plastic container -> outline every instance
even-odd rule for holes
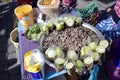
[[[27,28],[31,25],[34,24],[33,10],[31,5],[20,5],[22,6],[17,6],[19,7],[15,8],[14,12],[16,15],[18,19],[22,25],[22,27]]]
[[[55,14],[56,16],[56,14],[58,11],[59,6],[60,2],[60,0],[52,0],[56,2],[55,3],[48,5],[41,5],[40,2],[42,0],[38,0],[37,5],[40,10],[43,14],[45,14],[50,17],[53,17]]]
[[[10,34],[10,39],[11,41],[15,47],[16,48],[20,47],[19,46],[19,43],[17,42],[18,36],[18,28],[15,28]]]
[[[39,38],[42,33],[41,28],[43,27],[41,26],[45,24],[43,23],[37,23],[32,25],[28,28],[27,28],[24,34],[25,37],[29,40],[34,42],[38,42],[39,40]],[[35,25],[36,26],[40,29],[40,32],[39,33],[35,32],[30,34],[31,36],[35,34],[35,38],[31,37],[31,40],[27,35],[27,34],[29,31],[30,29],[30,32],[34,30],[33,29],[36,29]],[[33,26],[33,28],[31,31],[30,28],[32,28]]]
[[[45,75],[44,74],[44,70],[45,60],[43,55],[38,49],[34,49],[32,50],[31,50],[27,52],[26,53],[24,56],[24,67],[26,71],[30,72],[33,78],[36,79],[44,79]]]

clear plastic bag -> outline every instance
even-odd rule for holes
[[[33,77],[34,78],[38,79],[39,77],[40,79],[45,77],[44,68],[45,63],[45,59],[43,55],[39,50],[40,49],[35,49],[28,51],[24,56],[24,67],[26,71],[31,72],[31,73]],[[38,76],[36,78],[36,75],[40,75]]]
[[[54,16],[58,12],[59,4],[60,4],[60,1],[59,0],[55,0],[57,2],[53,4],[49,4],[49,5],[42,5],[40,3],[41,0],[38,0],[37,5],[40,10],[43,13],[50,17]],[[53,1],[54,1],[54,0]]]

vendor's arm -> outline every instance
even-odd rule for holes
[[[106,7],[106,12],[109,13],[110,13],[111,10],[114,9],[115,4],[113,4],[113,5],[107,8]]]

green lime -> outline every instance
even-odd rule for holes
[[[99,45],[105,47],[103,48],[107,48],[109,44],[107,40],[104,40],[100,41]]]
[[[57,31],[58,30],[62,30],[64,27],[64,23],[60,22],[62,23],[57,23],[56,26]]]
[[[95,52],[94,52],[90,54],[92,55],[91,56],[94,60],[95,61],[99,60],[100,56],[99,53]]]
[[[81,62],[83,61],[77,60],[76,62],[76,66],[77,68],[81,68],[85,65]]]
[[[93,58],[91,57],[86,57],[88,58],[84,58],[84,63],[87,65],[89,65],[93,63]]]
[[[57,58],[55,61],[55,64],[60,65],[65,63],[65,59],[61,58]]]
[[[101,54],[105,53],[105,47],[99,45],[99,46],[96,47],[96,52],[100,53]]]
[[[91,42],[89,45],[89,46],[91,50],[95,50],[97,45],[95,42]]]
[[[71,69],[73,68],[73,64],[74,63],[70,62],[66,64],[66,69],[70,70]]]
[[[56,46],[55,51],[56,55],[59,57],[63,55],[63,53],[62,49]]]
[[[50,50],[47,55],[49,59],[50,58],[55,58],[56,54],[54,50]]]
[[[85,46],[81,48],[81,54],[80,55],[82,56],[89,55],[91,51],[91,50],[89,46]]]

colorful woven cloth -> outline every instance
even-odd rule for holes
[[[95,26],[97,29],[103,32],[113,30],[115,29],[115,23],[112,18],[112,16],[109,16],[108,18],[102,21]]]
[[[98,11],[91,14],[91,15],[83,20],[83,22],[88,23],[94,26],[95,25],[98,23],[98,18],[100,14]]]
[[[120,0],[117,0],[116,5],[115,3],[114,9],[117,15],[120,17]]]
[[[120,80],[120,53],[119,55],[120,51],[120,45],[119,47],[120,43],[120,39],[114,39],[110,48],[109,56],[108,54],[109,60],[107,62],[106,69],[107,67],[107,72],[110,79],[111,80]]]
[[[70,5],[71,0],[62,0],[62,4],[69,5]]]
[[[85,18],[89,16],[93,13],[99,10],[98,9],[97,3],[93,2],[91,2],[91,3],[84,7],[85,8],[79,9],[79,13],[80,12],[82,18],[84,19]]]

